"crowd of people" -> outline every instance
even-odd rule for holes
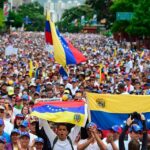
[[[138,48],[126,42],[120,44],[112,38],[105,37],[101,35],[91,34],[65,34],[64,36],[70,40],[77,49],[81,51],[87,59],[87,61],[76,65],[68,65],[67,70],[68,76],[61,74],[60,69],[61,66],[54,61],[53,50],[46,47],[43,33],[21,32],[15,32],[15,33],[0,35],[0,150],[29,150],[27,149],[36,150],[74,150],[120,150],[137,150],[139,149],[146,150],[148,145],[148,137],[146,129],[145,118],[142,114],[140,118],[144,128],[135,123],[133,118],[129,117],[123,131],[119,125],[114,125],[110,130],[110,132],[107,137],[103,137],[103,131],[95,123],[91,122],[86,125],[85,130],[88,138],[82,139],[80,126],[71,126],[67,124],[61,123],[56,124],[52,122],[48,122],[35,117],[30,116],[36,99],[53,99],[65,101],[74,100],[82,100],[86,102],[86,92],[90,92],[102,94],[125,94],[150,95],[150,51],[144,47]],[[10,45],[18,49],[17,55],[6,55],[5,50]],[[30,60],[33,64],[33,69],[31,73]],[[128,137],[126,139],[126,133],[129,127]],[[137,148],[129,148],[133,146]]]

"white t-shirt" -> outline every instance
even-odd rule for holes
[[[37,136],[31,133],[29,133],[30,137],[30,141],[29,145],[32,146],[33,142],[33,140],[37,138]]]
[[[42,120],[40,120],[41,125],[42,125],[47,136],[52,146],[53,144],[53,143],[55,139],[57,136],[49,126],[50,125],[46,122],[48,121]],[[53,150],[72,150],[71,145],[68,139],[67,139],[63,141],[62,141],[58,139],[54,146]],[[71,129],[71,131],[68,136],[69,136],[72,142],[73,143],[74,143],[77,136],[81,128],[82,127],[75,126],[75,127]]]
[[[4,120],[4,126],[5,124],[4,131],[10,135],[12,130],[13,130],[14,127],[12,123],[11,124],[9,120]]]
[[[78,90],[78,86],[77,85],[74,89],[72,85],[73,84],[69,84],[65,87],[68,88],[71,90],[73,96],[74,94],[75,96],[76,91]]]
[[[68,140],[67,138],[65,141],[62,141],[58,139],[55,145],[54,146],[53,150],[72,150],[71,145]]]
[[[100,150],[99,146],[98,146],[97,142],[93,142],[95,143],[90,143],[87,148],[83,149],[86,150]],[[88,139],[83,139],[85,140],[80,140],[78,144],[82,144],[88,141],[86,140]]]
[[[129,70],[133,68],[133,63],[131,59],[130,61],[128,61],[125,65],[126,69],[125,70],[126,73],[129,73],[131,71]]]
[[[113,149],[110,143],[107,143],[106,139],[108,138],[105,138],[102,140],[105,145],[106,145],[107,149],[108,150],[113,150]],[[118,149],[119,149],[119,141],[117,140],[115,141],[114,142]]]
[[[128,86],[130,87],[126,86],[125,85],[126,92],[130,92],[134,91],[134,86],[132,85]]]

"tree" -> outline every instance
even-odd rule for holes
[[[23,4],[23,5],[19,7],[18,11],[19,15],[23,18],[22,19],[27,17],[28,15],[29,20],[30,18],[31,24],[25,24],[25,26],[26,30],[31,31],[42,31],[44,30],[44,26],[45,18],[43,14],[44,10],[44,8],[37,2],[33,2],[35,3]]]
[[[115,0],[112,5],[111,4],[110,10],[114,16],[117,16],[116,15],[116,13],[119,12],[133,12],[134,9],[133,4],[134,6],[133,0]],[[117,21],[115,19],[117,18],[115,17],[114,18],[114,23],[112,27],[112,32],[127,32],[125,31],[128,26],[129,26],[130,22],[130,21],[125,20],[121,20]]]
[[[89,20],[93,17],[94,13],[94,10],[88,5],[81,5],[81,6],[70,8],[72,9],[65,10],[65,11],[62,16],[61,21],[57,23],[57,25],[62,32],[79,32],[82,28],[81,22],[80,19],[81,21],[81,16],[85,16],[85,20]]]
[[[139,0],[139,3],[138,4],[134,6],[134,16],[132,20],[131,21],[130,25],[127,27],[126,32],[130,34],[131,35],[137,35],[142,37],[145,36],[150,36],[150,14],[149,16],[150,12],[150,1],[143,0]]]
[[[5,23],[4,25],[4,18],[3,11],[4,10],[0,9],[0,30],[4,27]]]
[[[23,22],[23,20],[20,14],[16,13],[18,12],[10,11],[12,12],[9,12],[8,20],[7,24],[10,25],[10,22],[12,26],[17,28],[22,26]],[[12,21],[14,22],[11,22]]]
[[[111,0],[86,0],[86,4],[91,5],[91,6],[95,11],[96,15],[97,13],[98,19],[99,20],[106,18],[109,22],[109,18],[110,20],[112,16],[111,15],[109,8],[111,6],[112,2]]]
[[[131,20],[127,21],[128,20],[122,21],[115,21],[113,25],[112,30],[114,32],[122,32],[127,33],[132,36],[132,35],[137,36],[149,36],[150,34],[150,30],[149,32],[150,26],[150,15],[149,17],[150,11],[150,1],[142,0],[115,0],[113,4],[110,8],[111,12],[114,14],[116,14],[116,12],[133,12],[133,18]]]
[[[0,8],[3,9],[4,2],[7,0],[0,0]]]

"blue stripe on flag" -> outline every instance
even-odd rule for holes
[[[84,106],[69,108],[63,108],[50,105],[45,105],[41,106],[35,107],[31,110],[34,111],[41,113],[46,113],[47,112],[51,113],[64,112],[65,111],[77,113],[77,112],[80,113],[84,114],[85,113],[84,108]]]

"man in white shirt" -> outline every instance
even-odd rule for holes
[[[42,120],[41,122],[41,126],[42,125],[47,136],[51,144],[53,150],[73,150],[73,143],[74,143],[77,136],[80,130],[80,127],[76,126],[73,129],[72,127],[70,134],[68,128],[67,129],[67,124],[62,123],[58,124],[57,129],[57,136],[54,132],[50,127],[47,121],[46,120]]]
[[[8,122],[8,120],[4,118],[5,113],[5,109],[6,110],[4,106],[0,105],[0,119],[1,117],[4,121],[5,127],[4,126],[4,131],[10,135],[12,130],[13,130],[14,127],[12,123],[11,124],[9,120]]]
[[[126,83],[126,87],[125,85],[126,92],[130,93],[134,91],[134,87],[131,83],[131,79],[129,78],[127,78],[125,79]]]
[[[73,97],[75,94],[77,90],[78,92],[78,82],[77,84],[78,80],[74,78],[73,78],[70,85],[69,83],[68,86],[65,86],[71,90]]]
[[[128,59],[125,65],[125,72],[127,73],[131,72],[130,71],[133,67],[133,62],[128,55],[127,59]]]

